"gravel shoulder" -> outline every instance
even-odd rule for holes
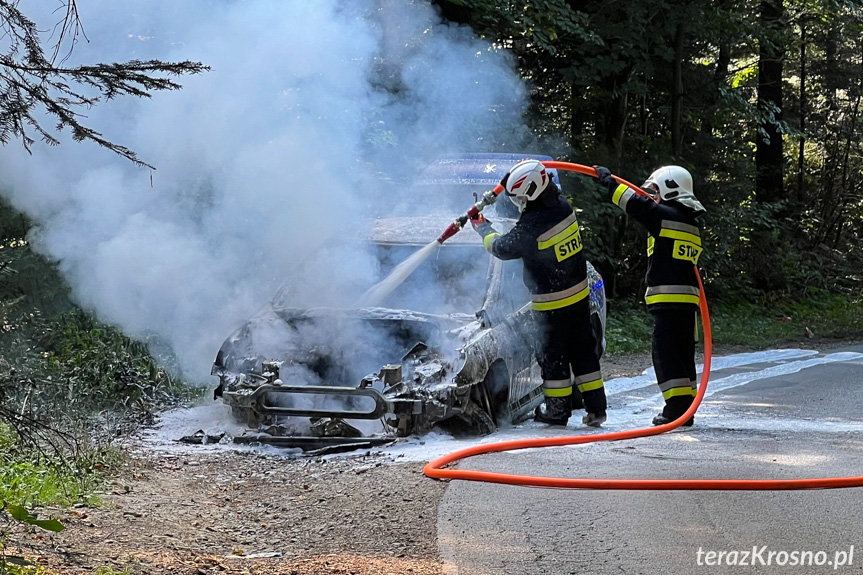
[[[56,516],[67,528],[57,535],[34,532],[16,537],[14,542],[24,554],[55,573],[88,575],[105,566],[135,574],[254,573],[258,574],[379,573],[410,573],[426,575],[442,573],[437,556],[436,532],[437,506],[446,484],[424,477],[421,463],[395,464],[379,455],[367,454],[329,459],[297,459],[226,451],[201,455],[161,455],[130,461],[97,508],[75,508],[67,510],[39,510]]]
[[[437,548],[437,508],[447,483],[424,477],[421,463],[401,463],[372,450],[338,457],[289,459],[279,455],[227,451],[168,455],[137,450],[95,508],[39,509],[40,516],[52,515],[67,525],[63,533],[14,532],[10,546],[45,568],[44,574],[92,574],[107,567],[134,575],[235,573],[307,575],[328,573],[365,575],[395,573],[434,575],[445,573]],[[604,357],[602,370],[606,379],[640,374],[651,365],[649,354]],[[822,351],[854,342],[808,341],[795,346]],[[715,349],[717,356],[754,350],[741,348]]]

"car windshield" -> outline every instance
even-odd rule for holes
[[[456,244],[444,244],[422,263],[409,277],[381,302],[382,307],[405,309],[434,314],[466,313],[470,314],[480,310],[487,290],[490,257],[481,244],[464,245]],[[379,267],[377,281],[384,279],[399,264],[403,262],[422,246],[412,245],[389,245],[375,244]]]
[[[387,215],[399,214],[408,215],[417,215],[417,213],[430,213],[434,212],[450,214],[454,217],[462,214],[482,197],[488,191],[493,189],[494,185],[463,185],[448,187],[441,187],[423,183],[418,183],[411,188],[410,198],[414,198],[409,202],[404,203],[401,211],[393,211],[392,206],[388,206]],[[495,204],[484,212],[491,217],[517,219],[520,215],[517,207],[502,193]],[[415,198],[424,198],[423,203],[418,204]],[[432,203],[428,198],[434,198]]]

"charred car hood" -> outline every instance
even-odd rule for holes
[[[365,375],[379,370],[381,365],[398,362],[418,344],[444,352],[448,359],[455,361],[458,354],[457,350],[470,334],[480,328],[475,316],[464,314],[438,315],[382,308],[348,309],[320,308],[310,309],[267,307],[228,337],[219,351],[212,370],[213,375],[232,373],[263,373],[263,362],[276,361],[281,363],[281,378],[285,384],[306,385],[356,386]]]

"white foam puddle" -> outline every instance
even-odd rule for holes
[[[807,360],[788,363],[770,367],[759,371],[732,375],[716,380],[709,381],[706,396],[711,396],[718,392],[743,385],[752,381],[786,375],[798,372],[811,367],[837,362],[850,361],[863,358],[863,354],[854,352],[839,352]]]
[[[192,453],[211,452],[227,448],[243,450],[249,447],[234,444],[224,445],[216,443],[201,445],[193,445],[177,442],[180,438],[193,435],[200,431],[213,436],[217,436],[223,433],[232,434],[240,434],[245,429],[232,418],[230,408],[219,401],[211,401],[204,404],[189,408],[176,409],[160,414],[159,422],[156,427],[144,430],[140,435],[145,447],[163,453]]]
[[[810,359],[785,363],[754,371],[734,374],[719,378],[711,377],[705,394],[705,401],[699,409],[699,415],[712,413],[711,402],[706,400],[717,393],[731,389],[759,380],[782,376],[796,373],[808,368],[831,363],[855,360],[861,358],[863,354],[852,352],[838,352]],[[609,410],[609,423],[604,426],[609,429],[624,428],[648,424],[653,412],[662,410],[663,401],[658,391],[652,397],[623,403],[617,402],[615,407]],[[711,369],[711,374],[728,367],[740,367],[748,364],[737,361],[722,362],[723,358],[716,358]],[[755,429],[753,419],[746,419],[744,423],[723,418],[721,425],[725,426],[742,427]],[[762,355],[769,353],[762,351],[760,355],[746,353],[759,360],[751,363],[766,363],[774,360],[763,360]],[[773,418],[761,419],[768,422],[765,428],[777,428],[777,420]],[[655,377],[650,383],[655,386]],[[645,414],[650,412],[650,418]],[[852,425],[852,429],[858,428]]]
[[[786,349],[784,350],[773,350],[736,354],[728,356],[711,358],[711,373],[721,370],[763,363],[784,362],[790,360],[819,354],[813,350]],[[607,395],[611,395],[628,392],[655,385],[656,379],[654,368],[649,366],[640,376],[617,378],[606,382]],[[698,374],[703,373],[703,364],[697,364],[696,369]]]
[[[863,354],[854,352],[838,352],[820,356],[812,350],[787,349],[738,354],[713,358],[706,397],[759,380],[793,374],[809,368],[832,363],[861,360]],[[247,447],[229,443],[200,446],[180,444],[175,440],[201,430],[214,435],[219,433],[240,434],[244,428],[233,419],[229,408],[218,402],[212,402],[193,408],[176,410],[162,414],[160,426],[143,435],[145,446],[153,450],[180,453],[197,453],[203,450],[253,450],[294,455],[296,450],[285,451],[270,447]],[[500,429],[490,436],[459,439],[443,433],[430,433],[418,438],[406,438],[389,447],[375,450],[402,461],[427,461],[467,447],[512,440],[587,433],[576,413],[567,429],[552,431],[544,425],[531,422]],[[863,423],[782,417],[774,418],[736,415],[730,418],[719,402],[705,400],[698,413],[700,420],[709,427],[794,432],[863,432]],[[609,420],[598,433],[645,427],[662,405],[661,394],[657,393],[646,399],[617,397],[609,410]],[[608,396],[613,396],[656,385],[651,367],[638,377],[613,379],[606,382]],[[714,376],[721,370],[770,363],[775,364],[765,368],[721,377]],[[591,448],[590,443],[579,448]]]

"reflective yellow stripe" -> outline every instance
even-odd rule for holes
[[[591,382],[595,380],[602,379],[601,369],[596,371],[577,376],[574,380],[576,384],[583,384]]]
[[[663,392],[663,398],[667,400],[672,397],[681,396],[696,396],[696,391],[689,387],[684,388],[682,387],[676,387],[678,388],[673,388],[667,391]]]
[[[571,214],[540,235],[536,238],[538,242],[543,242],[548,240],[562,231],[577,221],[577,217],[574,211]]]
[[[562,308],[578,302],[587,297],[590,291],[589,287],[569,297],[560,300],[549,302],[531,302],[532,309],[540,311],[544,311]]]
[[[701,240],[700,236],[693,234],[681,231],[665,229],[660,229],[660,236],[675,239],[687,241],[695,244],[701,247]]]
[[[660,227],[663,229],[676,230],[690,233],[696,235],[700,235],[700,229],[696,226],[677,221],[671,220],[662,220]]]
[[[620,199],[623,194],[629,187],[623,184],[619,184],[615,190],[612,197],[612,202],[618,206]]]
[[[571,387],[571,379],[563,379],[559,380],[543,380],[542,387],[546,389],[559,388],[564,388]]]
[[[578,384],[578,388],[582,393],[594,390],[603,388],[603,380],[599,379],[593,381],[581,384]]]
[[[568,387],[564,388],[553,388],[555,389],[547,388],[543,388],[543,392],[546,397],[566,397],[572,395],[572,387]]]
[[[690,303],[698,305],[700,303],[699,296],[683,294],[663,294],[659,295],[645,296],[645,301],[647,305],[659,303]]]
[[[577,221],[567,227],[562,231],[556,234],[549,239],[542,241],[538,241],[538,249],[541,250],[546,249],[578,232],[579,225]]]
[[[659,285],[657,286],[648,286],[645,293],[646,296],[650,296],[660,294],[686,294],[698,296],[700,292],[698,287],[690,285]]]
[[[575,285],[562,291],[539,294],[531,294],[531,301],[536,302],[544,302],[557,301],[578,293],[589,287],[588,279],[585,279]]]
[[[654,249],[655,239],[653,236],[649,236],[647,242],[647,255],[648,257],[652,256]]]
[[[492,233],[484,236],[483,241],[484,248],[490,252],[490,247],[493,242],[496,238],[501,235],[498,233]]]
[[[687,388],[691,387],[691,381],[686,378],[674,378],[658,384],[661,391],[665,392],[672,389],[677,388],[685,387]]]

